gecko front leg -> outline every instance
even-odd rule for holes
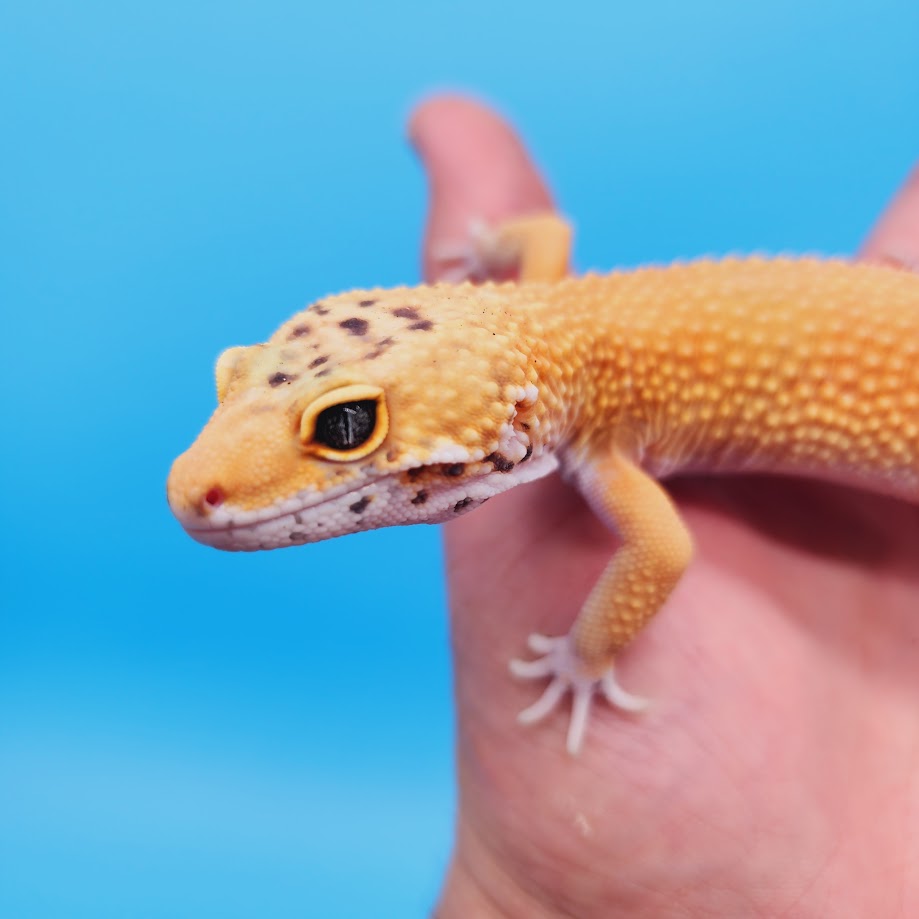
[[[482,220],[474,219],[470,221],[467,239],[458,242],[442,244],[436,247],[433,255],[441,267],[439,273],[441,279],[458,283],[464,281],[503,280],[513,277],[522,282],[552,282],[562,279],[568,272],[572,241],[572,226],[563,218],[552,212],[538,212],[509,219],[492,226]]]
[[[601,458],[586,461],[579,470],[578,485],[593,510],[623,541],[585,602],[570,633],[562,638],[530,637],[530,648],[544,656],[532,661],[511,661],[512,673],[526,679],[549,678],[551,682],[539,700],[520,714],[519,721],[533,723],[549,715],[569,689],[574,697],[566,747],[574,755],[581,747],[593,697],[598,694],[623,711],[637,711],[644,707],[644,701],[626,692],[615,682],[614,657],[663,605],[688,565],[692,554],[692,539],[669,496],[655,480],[618,451]]]

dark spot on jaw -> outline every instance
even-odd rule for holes
[[[359,302],[359,306],[364,308],[371,307],[377,303],[377,299],[365,299],[360,301]]]
[[[455,477],[463,475],[465,469],[465,465],[461,463],[455,463],[443,467],[443,473],[448,476]]]
[[[294,531],[289,534],[289,538],[291,542],[303,542],[308,538],[306,533],[301,531]]]
[[[433,322],[429,320],[423,320],[414,323],[408,328],[412,330],[430,331],[433,327]]]
[[[484,461],[492,463],[495,471],[505,473],[511,471],[516,464],[498,452],[494,452],[485,457]]]
[[[321,303],[317,303],[312,306],[312,311],[321,316],[325,316],[329,313],[329,309]]]
[[[297,375],[289,375],[282,372],[277,372],[267,379],[269,384],[272,388],[274,388],[285,383],[289,383],[297,379]]]
[[[329,358],[326,356],[321,356],[316,358],[308,365],[310,370],[320,366],[328,361]]]
[[[454,505],[454,512],[458,512],[462,510],[472,503],[473,499],[469,497],[465,497]]]
[[[340,322],[339,326],[347,330],[351,335],[362,336],[366,334],[369,327],[369,322],[364,319],[353,317]]]
[[[424,504],[427,500],[428,496],[427,491],[421,490],[410,500],[413,505],[419,505]]]
[[[412,307],[400,307],[392,311],[393,316],[410,320],[417,320],[421,318],[416,309]]]
[[[525,422],[520,422],[520,427],[524,430],[530,430],[530,424]]]
[[[324,377],[330,374],[331,370],[328,368],[318,371],[313,377],[318,378]]]
[[[350,511],[356,514],[362,513],[368,507],[371,502],[372,498],[365,495],[356,502],[348,507]]]
[[[312,329],[307,325],[298,325],[292,329],[288,337],[288,340],[293,340],[308,335]]]
[[[532,454],[533,450],[532,445],[528,445],[526,451],[525,455],[520,461],[521,463],[529,460]]]
[[[410,481],[414,481],[421,476],[424,471],[424,467],[415,467],[407,470],[406,475]]]

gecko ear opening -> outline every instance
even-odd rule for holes
[[[300,418],[300,438],[304,451],[328,460],[346,462],[363,458],[376,450],[384,440],[388,432],[389,418],[383,391],[378,387],[361,384],[338,387],[322,395],[305,409]]]
[[[215,379],[218,403],[222,403],[226,397],[227,392],[239,366],[242,354],[249,349],[244,346],[236,346],[223,351],[218,357],[215,369]]]

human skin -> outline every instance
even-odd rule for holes
[[[597,702],[579,758],[565,753],[566,708],[533,727],[518,727],[514,715],[533,701],[541,686],[512,680],[507,661],[524,654],[528,633],[564,634],[617,543],[573,491],[554,476],[510,491],[446,528],[457,704],[459,807],[454,854],[436,914],[440,919],[506,917],[810,917],[919,916],[919,507],[821,483],[762,477],[676,480],[668,486],[696,540],[695,561],[662,612],[621,656],[617,673],[624,688],[653,700],[646,714],[629,717]],[[437,278],[432,248],[464,238],[470,217],[493,221],[553,206],[548,190],[513,130],[491,110],[467,99],[443,96],[427,101],[414,112],[409,133],[430,178],[431,202],[424,252],[425,277]],[[896,264],[919,265],[919,170],[915,171],[867,240],[860,257]]]

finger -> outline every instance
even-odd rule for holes
[[[860,250],[859,258],[919,271],[919,165],[917,165],[877,223]]]
[[[429,208],[423,255],[424,276],[427,281],[436,280],[437,266],[431,250],[466,240],[471,221],[478,220],[491,224],[521,213],[553,209],[549,191],[516,133],[503,118],[482,104],[462,96],[440,95],[423,102],[412,114],[409,125],[409,138],[421,158],[429,180]]]

